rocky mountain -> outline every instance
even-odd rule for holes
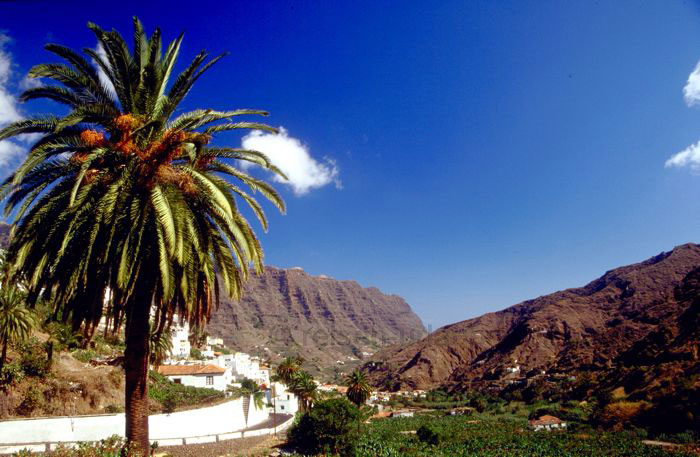
[[[242,300],[238,302],[222,298],[222,302],[207,326],[207,333],[222,337],[229,347],[248,351],[274,359],[287,355],[302,355],[307,361],[307,367],[316,373],[331,375],[335,372],[346,371],[384,346],[415,341],[426,334],[423,323],[400,296],[385,294],[375,287],[363,288],[356,282],[309,275],[300,268],[284,269],[266,267],[263,275],[251,275],[245,286]]]
[[[542,372],[571,372],[579,370],[610,370],[610,367],[676,360],[685,368],[698,368],[698,317],[700,306],[700,245],[686,244],[640,263],[611,270],[584,287],[565,290],[524,302],[503,310],[443,327],[414,344],[393,347],[379,352],[367,366],[374,384],[391,388],[431,388],[440,386],[489,385],[512,378],[520,378]]]

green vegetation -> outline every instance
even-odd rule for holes
[[[205,388],[201,388],[174,383],[165,377],[154,371],[149,372],[150,381],[149,398],[158,402],[163,406],[163,412],[169,413],[177,409],[184,408],[221,400],[225,397],[224,393],[215,389]]]
[[[302,370],[295,374],[288,385],[289,391],[298,397],[300,411],[304,412],[309,411],[318,397],[318,393],[317,386],[312,376],[307,372]]]
[[[200,350],[194,347],[190,347],[190,358],[197,360],[204,360],[205,358]]]
[[[530,404],[514,401],[508,403],[500,398],[474,392],[460,393],[433,391],[414,403],[444,407],[416,413],[415,417],[375,419],[360,428],[354,428],[348,418],[363,420],[363,411],[342,397],[317,402],[310,411],[302,415],[290,434],[289,444],[298,452],[308,455],[318,455],[324,452],[331,455],[351,455],[357,457],[391,457],[408,456],[433,457],[472,456],[497,457],[509,455],[567,457],[615,455],[633,457],[694,456],[690,449],[679,448],[663,448],[644,444],[641,440],[647,437],[646,429],[635,427],[625,430],[595,427],[596,404],[574,400],[552,403],[537,401]],[[536,432],[528,427],[527,419],[552,414],[568,423],[566,430]],[[657,438],[683,444],[693,443],[697,436],[689,431],[672,435],[662,435]],[[445,414],[446,405],[471,408],[459,410],[466,414],[450,415]],[[407,407],[414,401],[409,397],[395,396],[393,402]],[[612,408],[625,415],[628,407],[624,404]]]
[[[314,403],[319,397],[318,391],[312,375],[300,367],[305,359],[298,357],[287,357],[276,367],[275,372],[274,379],[279,381],[286,385],[289,391],[298,397],[299,404],[299,408],[301,412],[309,411]]]
[[[420,426],[416,432],[416,435],[421,442],[434,446],[439,445],[444,439],[443,435],[441,430],[429,424]]]
[[[359,406],[364,405],[370,396],[372,388],[369,384],[366,374],[360,370],[354,370],[345,378],[345,385],[348,389],[346,394],[348,399],[356,405]]]
[[[234,398],[247,397],[251,397],[254,403],[258,409],[262,409],[264,406],[265,391],[253,380],[246,378],[241,381],[241,387],[229,387],[228,390]]]
[[[5,284],[0,290],[0,344],[2,344],[2,351],[0,355],[0,371],[2,370],[7,358],[7,352],[9,344],[14,344],[21,343],[29,337],[35,324],[35,320],[33,314],[25,305],[25,297],[16,287]]]
[[[117,435],[113,436],[95,443],[79,443],[77,447],[73,447],[61,445],[56,449],[47,454],[48,457],[123,457],[123,456],[136,457],[146,454],[137,452],[129,446],[125,440]],[[36,455],[28,451],[21,451],[13,455],[13,457],[28,457]],[[152,446],[150,451],[155,451],[158,446]]]
[[[355,426],[362,416],[358,407],[345,398],[333,398],[316,403],[312,409],[301,416],[299,420],[289,431],[289,442],[297,450],[305,454],[324,453],[347,454],[351,453],[353,446],[357,439],[357,430]]]
[[[368,430],[355,444],[355,455],[359,457],[380,456],[423,456],[427,457],[446,456],[466,456],[499,457],[508,455],[566,457],[588,456],[593,457],[610,455],[634,457],[671,456],[692,456],[691,452],[671,451],[643,444],[636,435],[625,432],[566,431],[556,432],[536,432],[529,430],[524,419],[513,417],[495,417],[488,415],[479,415],[472,417],[425,414],[410,418],[398,418],[373,421]]]

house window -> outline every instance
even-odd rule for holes
[[[214,380],[213,376],[207,376],[206,379],[206,385],[208,385],[209,386],[214,384]]]
[[[290,396],[288,393],[287,398],[287,400],[290,400]]]
[[[181,384],[182,382],[181,378],[176,378],[172,380],[174,381],[173,382],[177,384]]]
[[[280,405],[280,409],[283,410],[284,410],[284,405]]]

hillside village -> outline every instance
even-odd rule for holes
[[[225,346],[222,338],[218,337],[206,336],[204,348],[200,351],[192,346],[189,325],[185,324],[174,324],[171,330],[170,340],[172,348],[163,363],[152,368],[174,383],[200,388],[209,388],[228,393],[240,387],[245,380],[252,380],[265,391],[267,403],[273,412],[279,414],[295,414],[299,409],[298,399],[283,383],[271,380],[270,367],[258,357],[242,352],[232,352]],[[391,398],[425,398],[426,392],[422,390],[402,391],[391,393],[378,390],[372,391],[367,403],[380,411],[386,410]],[[346,394],[347,386],[315,381],[318,391],[329,395]]]
[[[265,391],[267,403],[272,406],[274,413],[293,414],[298,411],[298,402],[296,396],[287,390],[286,386],[279,382],[271,382],[270,367],[262,362],[260,358],[241,352],[232,352],[225,346],[222,338],[218,337],[206,336],[204,348],[200,351],[193,347],[190,341],[190,329],[187,323],[172,325],[170,337],[171,350],[162,364],[153,367],[153,369],[175,383],[200,388],[209,388],[228,393],[236,388],[240,388],[244,379],[252,380]]]

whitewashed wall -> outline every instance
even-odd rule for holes
[[[268,419],[269,415],[267,408],[257,409],[251,400],[247,425],[243,411],[243,399],[237,399],[214,406],[169,414],[153,415],[149,417],[149,427],[151,441],[222,434],[239,431],[258,424]],[[87,416],[35,419],[4,421],[0,422],[0,446],[21,443],[47,443],[87,441],[96,441],[116,434],[124,437],[124,414]]]

